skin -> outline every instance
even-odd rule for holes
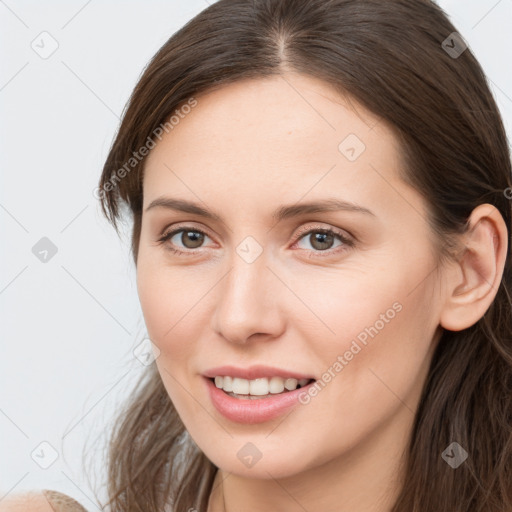
[[[499,212],[490,205],[480,205],[471,216],[472,231],[461,242],[470,249],[454,264],[438,265],[426,214],[428,206],[422,196],[399,179],[400,151],[391,129],[353,100],[349,102],[323,82],[303,75],[290,73],[277,77],[241,81],[196,97],[198,104],[152,149],[145,164],[143,210],[156,198],[166,196],[193,201],[221,215],[222,222],[160,207],[144,210],[137,266],[137,288],[149,336],[161,353],[155,361],[165,386],[188,432],[202,451],[219,468],[208,511],[262,511],[381,512],[390,510],[403,476],[399,462],[407,444],[419,398],[442,327],[459,331],[477,322],[491,304],[502,274],[507,244],[506,228]],[[220,415],[209,400],[200,374],[213,366],[267,364],[313,375],[318,380],[350,347],[353,340],[397,303],[402,307],[307,405],[300,405],[276,420],[250,425],[233,423]],[[375,215],[344,211],[306,214],[275,223],[270,214],[279,206],[335,197],[369,208]],[[322,250],[313,233],[299,235],[299,229],[329,228],[348,236],[355,244],[346,246],[336,237]],[[355,161],[349,161],[337,146],[350,134],[355,134],[367,147]],[[265,250],[250,264],[237,254],[237,246],[249,235]],[[263,456],[253,467],[245,467],[236,454],[247,442],[253,443]],[[202,245],[185,236],[193,228],[206,232]],[[186,228],[164,243],[157,242],[164,232]],[[173,246],[189,253],[178,256],[167,249]]]
[[[31,491],[29,492],[10,495],[0,501],[0,512],[55,512],[54,508],[49,503],[44,494],[40,491]]]

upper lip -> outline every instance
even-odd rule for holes
[[[263,365],[255,365],[245,368],[226,365],[209,369],[203,372],[203,376],[210,378],[213,378],[217,376],[229,376],[252,380],[265,377],[269,378],[277,376],[285,379],[288,378],[294,378],[298,380],[303,379],[314,379],[312,375],[303,374],[290,370]]]

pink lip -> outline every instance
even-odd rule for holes
[[[259,423],[271,420],[284,413],[284,412],[300,403],[298,399],[300,394],[305,392],[314,382],[295,390],[273,395],[267,398],[251,399],[241,399],[232,397],[221,389],[216,387],[214,382],[210,378],[206,377],[204,379],[212,402],[216,409],[225,417],[233,422],[249,424]]]
[[[224,366],[213,368],[203,372],[203,376],[211,378],[218,376],[228,376],[242,378],[249,380],[253,380],[257,378],[261,378],[265,377],[270,378],[275,376],[283,378],[294,378],[298,380],[303,379],[312,379],[316,378],[310,375],[300,374],[295,372],[273,367],[262,365],[256,365],[246,368],[241,368],[227,365]]]

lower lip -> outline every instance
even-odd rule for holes
[[[252,424],[264,422],[276,418],[288,410],[300,403],[298,398],[301,393],[306,392],[315,381],[305,386],[292,391],[285,392],[280,394],[271,395],[267,398],[249,399],[241,399],[232,397],[221,389],[216,387],[213,381],[209,378],[203,377],[206,382],[212,403],[219,412],[229,420],[239,423]]]

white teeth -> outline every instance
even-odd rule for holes
[[[288,390],[292,390],[296,389],[298,382],[298,380],[293,378],[289,378],[284,381],[284,387]]]
[[[278,377],[272,377],[269,382],[269,389],[270,393],[280,393],[284,391],[284,381],[282,378]]]
[[[223,379],[223,383],[221,387],[225,390],[223,391],[232,392],[233,390],[233,378],[229,376],[224,376]]]
[[[250,385],[250,381],[243,379],[234,377],[232,384],[232,392],[238,394],[249,394]]]
[[[280,377],[264,378],[258,378],[253,380],[249,380],[235,377],[225,376],[215,376],[215,386],[222,389],[227,392],[239,395],[245,395],[264,396],[270,394],[276,394],[285,392],[285,390],[292,391],[296,389],[298,385],[302,387],[306,385],[310,379],[302,379],[298,380],[294,378],[290,378],[284,379]]]
[[[249,394],[254,395],[258,395],[260,396],[269,394],[269,382],[267,378],[259,378],[257,379],[249,381]]]

